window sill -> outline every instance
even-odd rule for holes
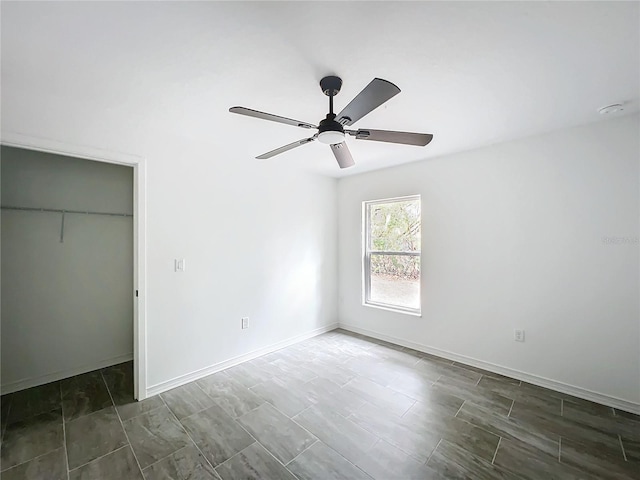
[[[413,311],[405,310],[398,308],[393,308],[395,307],[385,305],[370,303],[363,302],[363,306],[397,313],[418,317],[422,317],[421,312],[417,312]]]

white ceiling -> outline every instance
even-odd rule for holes
[[[359,173],[599,120],[596,108],[615,102],[625,102],[627,114],[638,111],[640,97],[639,2],[432,2],[212,3],[83,2],[61,3],[2,2],[2,67],[3,131],[25,128],[25,111],[54,115],[60,129],[71,128],[76,106],[91,110],[91,121],[99,122],[102,117],[155,132],[168,132],[213,141],[219,161],[252,157],[306,136],[309,131],[228,113],[228,107],[240,105],[316,124],[328,112],[328,102],[317,83],[327,73],[342,76],[345,85],[335,102],[338,111],[376,76],[398,84],[403,92],[360,121],[353,127],[434,133],[433,143],[423,148],[347,139],[357,166],[341,172],[327,146],[315,142],[269,160],[332,176]]]

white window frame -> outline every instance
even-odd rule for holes
[[[421,196],[419,194],[407,196],[368,201],[362,202],[363,228],[363,305],[412,315],[421,316],[421,287],[420,290],[420,303],[417,309],[403,306],[372,301],[370,297],[371,281],[371,255],[396,255],[417,256],[421,258],[421,245],[419,252],[382,251],[369,249],[371,242],[370,216],[369,212],[371,207],[378,204],[387,204],[397,202],[416,201],[420,202],[420,220],[422,229],[422,219]],[[422,267],[419,274],[422,276]]]

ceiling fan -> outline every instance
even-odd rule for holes
[[[230,112],[308,129],[316,129],[317,133],[310,137],[299,140],[256,157],[258,159],[267,159],[300,146],[317,140],[330,146],[341,169],[350,167],[355,164],[345,140],[345,133],[358,139],[421,146],[426,146],[432,139],[434,135],[428,134],[366,129],[351,130],[343,128],[353,124],[399,93],[400,89],[392,83],[383,79],[375,78],[337,115],[333,113],[333,97],[339,93],[343,82],[338,76],[326,76],[320,82],[320,86],[324,94],[329,96],[329,112],[324,119],[320,121],[318,126],[305,122],[237,106],[229,109]]]

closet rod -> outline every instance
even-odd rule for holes
[[[81,214],[100,215],[115,216],[128,217],[132,217],[132,214],[121,213],[103,212],[88,211],[72,210],[60,209],[40,208],[28,207],[6,206],[1,206],[0,208],[4,210],[36,211],[39,212],[50,212],[66,214]]]

